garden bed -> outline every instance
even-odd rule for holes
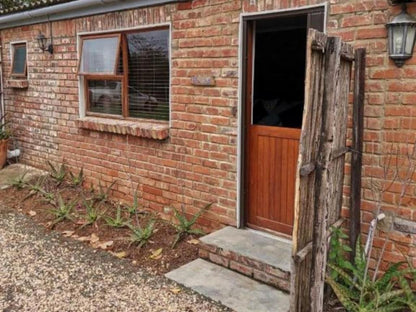
[[[155,274],[163,274],[191,261],[198,257],[198,244],[197,235],[184,234],[174,248],[171,247],[177,236],[177,231],[173,224],[160,218],[154,212],[143,210],[113,202],[106,198],[110,190],[105,189],[93,190],[75,184],[68,178],[60,182],[48,175],[42,178],[35,178],[28,182],[14,181],[16,185],[4,190],[0,190],[0,204],[12,208],[29,216],[36,222],[44,226],[48,230],[52,230],[60,232],[65,236],[81,241],[95,248],[100,248],[112,253],[115,257],[131,259],[132,263]],[[143,246],[139,246],[141,242],[132,242],[133,229],[140,229],[144,231],[151,228],[151,224],[153,224],[151,237],[147,240],[143,240]],[[67,217],[60,221],[52,211],[56,211],[60,203],[72,207]],[[87,209],[88,205],[99,214],[98,219],[90,224],[86,221]],[[129,224],[118,227],[108,225],[117,218],[117,210],[119,210],[119,219]],[[39,185],[41,190],[37,189]]]

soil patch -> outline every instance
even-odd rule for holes
[[[133,264],[154,273],[161,275],[198,258],[198,237],[191,235],[184,235],[174,249],[172,244],[176,237],[176,230],[172,224],[159,218],[154,212],[139,209],[134,213],[129,213],[125,207],[105,199],[97,199],[102,192],[87,190],[80,186],[73,186],[69,181],[65,181],[60,184],[50,177],[45,177],[33,180],[22,188],[12,187],[0,191],[0,204],[28,215],[36,222],[43,225],[48,229],[60,232],[64,235],[84,242],[96,248],[100,248],[112,253],[116,257],[130,259]],[[131,242],[132,231],[127,225],[120,228],[108,226],[108,218],[116,218],[118,208],[121,218],[127,221],[132,227],[145,229],[150,223],[154,223],[153,233],[147,243],[142,248]],[[63,203],[73,205],[70,216],[71,220],[65,220],[54,224],[56,216],[51,213],[59,204],[61,197]],[[86,225],[86,203],[90,204],[98,211],[99,219],[92,224]],[[42,191],[34,191],[33,185],[41,184]]]

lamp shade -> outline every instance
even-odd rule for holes
[[[396,64],[399,68],[403,65],[405,60],[412,57],[416,34],[416,19],[408,14],[404,8],[402,12],[386,25],[388,30],[389,50],[389,56]]]
[[[47,39],[43,34],[39,34],[37,37],[38,44],[40,49],[43,51],[47,50],[46,49],[46,43]]]

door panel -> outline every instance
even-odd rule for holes
[[[249,189],[248,204],[250,208],[248,211],[248,225],[255,228],[259,227],[290,235],[292,234],[294,196],[296,169],[300,132],[300,129],[296,129],[276,127],[252,125],[249,132],[250,141],[249,162]]]

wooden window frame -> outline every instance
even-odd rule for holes
[[[83,82],[81,85],[84,90],[84,99],[85,115],[87,116],[136,121],[141,119],[150,120],[156,120],[160,123],[160,120],[149,118],[145,118],[129,117],[129,106],[128,87],[129,75],[128,52],[128,48],[127,35],[133,33],[147,32],[161,30],[168,30],[170,33],[170,27],[165,25],[161,26],[153,26],[146,28],[125,30],[106,33],[104,34],[98,34],[84,35],[80,37],[80,54],[77,71],[78,75],[83,78]],[[119,36],[118,48],[119,48],[116,58],[115,68],[113,73],[94,73],[82,72],[80,71],[83,51],[83,45],[84,41],[90,39],[110,38]],[[122,115],[114,115],[102,113],[90,112],[90,105],[88,87],[88,80],[116,80],[121,81],[122,111]],[[120,51],[122,56],[123,73],[118,75],[117,71],[120,59]],[[172,75],[169,69],[169,77]],[[168,38],[168,49],[170,42]],[[169,63],[171,56],[169,52]]]
[[[25,42],[20,42],[16,43],[11,43],[12,49],[11,68],[11,74],[10,72],[11,77],[16,78],[26,78],[27,76],[27,43]],[[14,64],[16,48],[18,48],[19,47],[25,47],[26,50],[24,62],[24,73],[15,73],[14,70]]]
[[[117,73],[117,69],[119,61],[121,44],[122,34],[123,33],[111,33],[113,34],[97,35],[85,36],[81,37],[81,48],[80,57],[78,65],[78,69],[77,71],[78,75],[82,75],[87,76],[85,75],[93,76],[116,75]],[[83,47],[84,41],[88,40],[97,39],[102,39],[105,38],[118,38],[117,49],[115,58],[115,62],[113,72],[103,72],[95,73],[97,72],[92,73],[90,72],[81,72],[81,66],[83,55]]]

